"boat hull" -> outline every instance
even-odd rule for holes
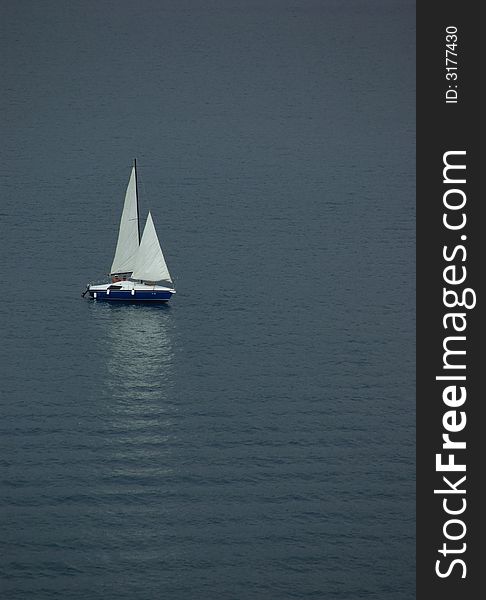
[[[109,293],[103,291],[89,290],[89,295],[91,299],[102,301],[109,301],[142,302],[168,302],[173,294],[169,291],[143,291],[135,290],[133,294],[131,290],[110,290]]]
[[[115,281],[109,284],[89,285],[85,293],[88,293],[90,298],[94,300],[114,302],[168,302],[175,292],[175,289],[159,285],[148,285],[142,282],[136,282],[129,280]]]

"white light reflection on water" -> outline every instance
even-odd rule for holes
[[[174,325],[170,318],[170,308],[163,306],[158,307],[132,304],[134,305],[108,305],[107,334],[107,342],[109,349],[107,364],[108,377],[106,382],[116,402],[128,401],[138,403],[145,403],[147,407],[152,402],[159,402],[168,398],[173,387],[173,352],[171,334]]]
[[[175,439],[172,429],[178,406],[174,403],[173,334],[174,324],[169,306],[111,304],[93,303],[92,310],[99,319],[105,346],[105,379],[102,396],[108,445],[106,459],[111,468],[104,475],[117,478],[119,483],[128,485],[124,492],[138,494],[148,492],[147,486],[163,487],[163,479],[172,473],[171,449]]]

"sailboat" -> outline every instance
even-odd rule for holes
[[[124,205],[119,228],[118,240],[113,261],[110,272],[111,282],[103,284],[89,284],[82,296],[88,294],[93,300],[116,301],[134,301],[167,302],[176,292],[161,249],[152,217],[149,211],[142,236],[140,233],[140,225],[137,174],[137,164],[135,158],[126,192]]]

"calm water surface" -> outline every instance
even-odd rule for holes
[[[414,4],[404,1],[219,1],[67,3],[54,1],[2,3],[2,137],[0,235],[2,249],[0,477],[0,591],[6,599],[243,600],[340,599],[410,600],[415,597],[414,432]],[[86,283],[104,276],[111,264],[126,183],[132,158],[138,157],[142,214],[151,209],[178,292],[170,306],[113,306],[80,298]]]

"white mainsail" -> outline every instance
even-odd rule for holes
[[[132,272],[134,269],[136,256],[138,251],[139,245],[138,211],[137,200],[136,175],[135,167],[133,167],[126,192],[124,206],[121,218],[118,239],[115,254],[110,274]]]
[[[149,212],[138,251],[135,258],[135,264],[132,275],[132,279],[136,279],[144,281],[159,281],[164,280],[172,283],[171,277],[166,264],[159,242],[152,218],[151,213]]]

